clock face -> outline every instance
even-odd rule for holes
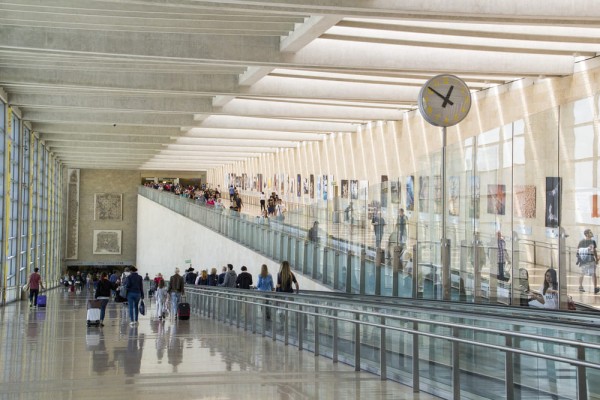
[[[469,88],[462,80],[455,76],[451,75],[438,75],[428,80],[422,88],[419,94],[419,109],[425,120],[433,125],[443,127],[453,126],[463,120],[469,112],[471,105],[471,96]]]

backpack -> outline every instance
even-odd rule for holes
[[[582,247],[577,250],[577,255],[580,263],[583,264],[594,262],[595,262],[593,251],[590,251],[588,247]]]

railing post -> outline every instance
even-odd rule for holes
[[[461,392],[460,387],[460,343],[456,341],[452,341],[452,379],[453,399],[460,399]],[[452,328],[454,338],[459,338],[459,332],[458,328]]]
[[[420,356],[419,355],[419,347],[418,322],[413,322],[412,346],[412,362],[413,384],[413,392],[416,393],[420,391],[420,383],[419,360]]]
[[[353,253],[350,249],[347,254],[346,269],[346,293],[352,293],[352,278],[353,274],[352,267],[352,257]]]
[[[314,357],[319,356],[319,319],[318,315],[315,315],[319,312],[317,307],[315,307],[314,312],[315,312],[314,321]]]
[[[302,274],[307,276],[308,272],[308,261],[309,263],[308,256],[308,244],[305,240],[301,241],[302,245],[302,250],[304,255],[303,257]]]
[[[380,329],[380,380],[387,380],[387,359],[386,354],[387,356],[386,341],[386,331],[385,327],[386,321],[385,317],[381,316],[380,319],[380,324],[383,326]]]
[[[289,342],[289,336],[288,311],[288,303],[285,303],[284,328],[284,344],[287,346]]]
[[[319,247],[317,243],[311,242],[309,245],[311,246],[313,250],[311,262],[312,262],[312,278],[316,280],[318,279],[318,247]]]
[[[375,290],[374,294],[378,296],[381,295],[381,279],[383,260],[384,256],[385,252],[384,250],[380,251],[379,250],[381,249],[377,249],[376,251],[375,266]]]
[[[360,258],[360,267],[359,274],[360,278],[359,287],[359,294],[364,295],[365,295],[366,285],[366,252],[363,247],[361,251]]]
[[[514,378],[513,359],[513,355],[512,351],[505,351],[505,382],[506,400],[514,400]],[[513,350],[512,337],[507,335],[505,338],[505,347],[509,350]]]
[[[339,282],[340,262],[340,256],[339,252],[336,251],[334,256],[333,285],[334,290],[339,290]]]
[[[393,246],[392,265],[392,297],[399,297],[399,282],[398,277],[401,266],[401,250],[400,246]]]
[[[297,335],[298,339],[298,350],[301,351],[303,350],[303,314],[301,313],[302,309],[302,305],[298,305],[298,310],[300,312],[296,312]]]
[[[254,334],[256,334],[256,319],[257,311],[259,306],[257,304],[254,304],[250,305],[250,321],[253,335]]]
[[[356,312],[358,313],[355,313],[355,320],[357,321],[355,324],[355,333],[354,331],[355,341],[354,351],[355,359],[354,358],[355,365],[355,371],[360,371],[361,350],[360,329],[360,313]]]
[[[335,363],[339,362],[338,361],[338,322],[337,315],[338,317],[338,312],[337,310],[333,310],[332,312],[334,317],[333,321],[332,338],[332,361]]]
[[[577,366],[577,400],[588,400],[587,389],[587,385],[586,366]],[[585,349],[583,346],[577,346],[577,356],[579,361],[585,361],[586,358]]]
[[[324,246],[323,251],[323,263],[322,261],[323,267],[321,281],[323,284],[327,284],[327,279],[328,275],[327,270],[328,272],[328,248]]]

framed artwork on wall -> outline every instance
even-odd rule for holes
[[[314,188],[315,184],[314,180],[314,176],[315,175],[311,174],[309,176],[309,195],[311,199],[314,199]]]
[[[323,200],[328,200],[328,175],[323,175],[323,179],[322,183],[323,187]]]
[[[301,197],[302,183],[301,178],[301,174],[297,174],[297,180],[296,184],[297,190],[297,197]]]
[[[122,230],[93,230],[93,254],[103,254],[107,255],[114,254],[121,254],[121,248]]]
[[[560,224],[561,190],[561,177],[546,177],[546,193],[545,216],[545,227],[557,228]]]
[[[449,199],[448,210],[450,216],[458,216],[460,211],[460,176],[449,176],[449,186],[448,190],[449,194]]]
[[[391,202],[393,204],[399,204],[400,202],[400,183],[398,179],[394,179],[390,182]]]
[[[420,211],[424,212],[428,212],[429,208],[429,176],[419,176],[419,202],[420,200],[419,207]]]
[[[490,214],[505,215],[506,201],[506,185],[488,184],[488,201],[487,212]]]
[[[122,193],[96,193],[94,196],[94,220],[122,220]]]
[[[384,208],[388,207],[387,206],[388,186],[388,176],[386,175],[382,175],[381,177],[380,198],[381,206]]]
[[[513,191],[514,189],[514,198],[515,216],[522,218],[536,218],[536,187],[533,185],[515,185]]]
[[[414,176],[409,176],[407,177],[406,186],[406,207],[407,211],[414,211]]]
[[[341,197],[344,198],[349,198],[349,181],[347,180],[341,180]]]
[[[470,202],[469,211],[469,218],[473,218],[478,219],[480,218],[480,181],[478,176],[470,176],[469,195],[469,204]]]
[[[358,184],[358,180],[351,180],[350,183],[350,189],[351,199],[353,199],[355,200],[359,198]]]

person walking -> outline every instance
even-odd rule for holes
[[[294,274],[292,272],[288,261],[283,261],[281,264],[280,270],[277,276],[277,285],[276,287],[278,292],[282,292],[293,293],[294,291],[291,284],[294,284],[296,288],[296,293],[299,293],[299,285]]]
[[[579,279],[579,292],[585,292],[583,285],[583,280],[584,276],[591,276],[594,287],[594,293],[598,294],[600,290],[597,283],[597,277],[596,273],[598,261],[597,248],[597,244],[595,240],[593,240],[593,233],[589,228],[584,231],[584,238],[578,243],[577,256],[577,265],[579,265],[581,272]]]
[[[168,292],[171,298],[171,318],[176,318],[178,305],[181,300],[182,295],[185,293],[183,276],[179,275],[181,269],[177,268],[175,270],[175,274],[170,277],[169,282],[169,287]]]
[[[168,295],[164,280],[160,280],[157,288],[155,293],[156,305],[156,318],[160,320],[164,319],[165,315],[166,306]]]
[[[37,307],[37,300],[40,289],[44,290],[44,288],[41,277],[39,273],[39,268],[35,268],[33,273],[31,273],[28,279],[29,297],[30,307]]]
[[[130,322],[130,326],[136,326],[138,323],[139,310],[139,306],[140,300],[144,300],[143,279],[137,272],[137,267],[130,267],[130,274],[127,278],[126,283],[127,297],[129,312]]]
[[[376,248],[380,248],[385,224],[386,224],[384,219],[381,215],[381,210],[375,210],[373,214],[372,221],[371,221],[374,229],[375,239]]]
[[[103,322],[105,317],[106,309],[108,303],[112,292],[112,290],[116,289],[116,284],[113,284],[108,278],[107,272],[102,272],[98,283],[95,292],[94,298],[101,301],[100,322],[100,326],[104,326]]]
[[[247,267],[242,265],[241,270],[242,272],[237,276],[236,283],[237,288],[244,289],[250,289],[253,283],[252,276],[251,274],[247,272]]]
[[[267,292],[271,292],[275,290],[272,275],[268,272],[268,268],[266,264],[261,265],[261,271],[258,277],[258,282],[256,288],[258,291]],[[269,301],[265,299],[265,315],[267,320],[271,320],[271,311],[269,306]]]
[[[227,287],[236,288],[237,274],[233,269],[233,265],[231,264],[227,264],[228,271],[225,274],[223,283],[219,286],[226,287]]]

